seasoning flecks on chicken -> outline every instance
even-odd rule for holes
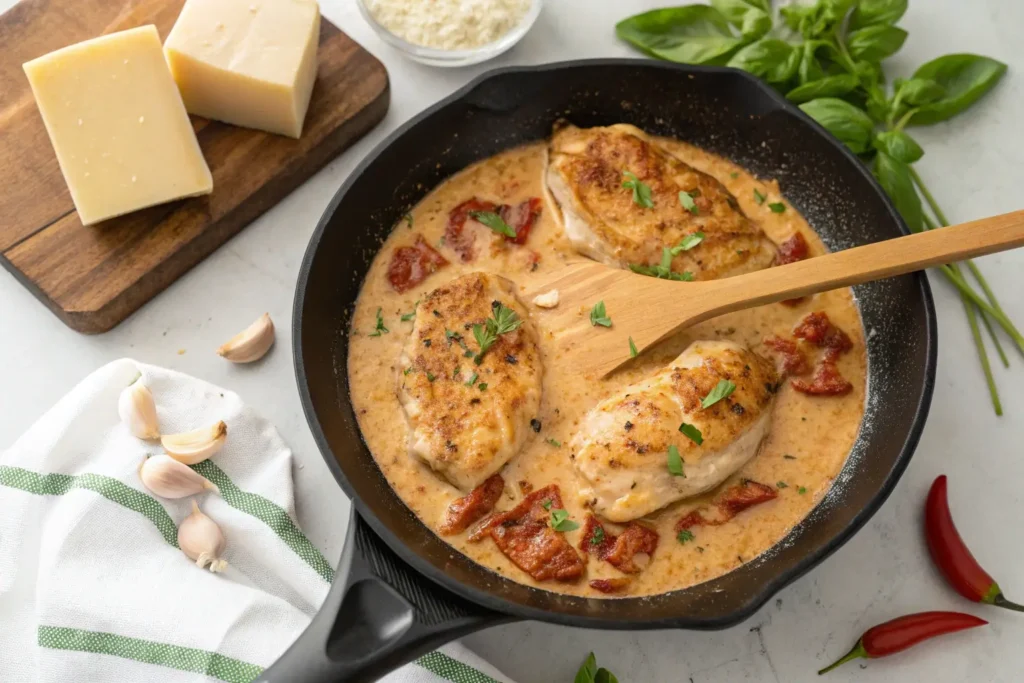
[[[614,126],[582,129],[567,124],[555,132],[549,145],[549,162],[546,178],[548,187],[561,208],[565,231],[577,252],[613,267],[650,266],[660,264],[664,249],[678,246],[685,237],[701,231],[704,235],[703,242],[688,250],[678,250],[671,263],[673,273],[689,272],[695,280],[716,279],[767,268],[776,260],[776,248],[760,228],[745,216],[735,199],[718,180],[688,165],[664,150],[656,141],[634,126],[619,124]],[[651,208],[636,203],[630,190],[622,186],[628,171],[650,189]],[[693,201],[693,210],[683,207],[680,192],[686,192]]]
[[[430,292],[418,305],[414,326],[400,358],[398,395],[410,427],[409,451],[458,488],[468,492],[495,473],[518,452],[530,434],[529,422],[537,413],[540,402],[543,370],[536,332],[508,279],[480,272],[463,275]],[[507,331],[494,335],[492,345],[482,354],[473,330],[476,325],[486,335],[488,319],[500,315],[510,324]]]
[[[671,364],[652,377],[624,388],[586,413],[570,445],[574,466],[581,482],[580,494],[600,516],[613,522],[624,522],[644,516],[669,504],[714,488],[752,458],[758,451],[769,430],[779,378],[772,363],[744,347],[728,341],[696,341],[683,351]],[[732,394],[704,408],[701,403],[723,379],[736,385]],[[683,463],[683,475],[674,475],[668,468],[669,446],[675,446]],[[700,445],[679,431],[683,422],[700,431],[703,441]]]

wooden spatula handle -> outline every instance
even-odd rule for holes
[[[720,298],[712,314],[717,315],[744,308],[771,303],[903,274],[942,264],[955,262],[1024,245],[1024,210],[1022,210],[844,250],[798,262],[717,281],[708,294]]]

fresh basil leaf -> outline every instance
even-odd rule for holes
[[[860,0],[849,21],[849,30],[854,30],[873,25],[882,24],[895,24],[906,12],[908,5],[908,0]]]
[[[755,198],[755,202],[759,205],[763,204],[767,196],[760,192],[754,187],[753,193]]]
[[[592,651],[585,659],[578,671],[573,683],[594,683],[594,678],[597,672],[596,657]]]
[[[873,172],[875,176],[892,201],[911,231],[916,232],[922,230],[922,210],[921,201],[915,189],[908,165],[891,157],[886,153],[880,151],[875,158]]]
[[[916,79],[930,79],[946,90],[945,94],[939,99],[921,106],[910,118],[909,125],[928,125],[949,119],[964,111],[995,86],[1007,69],[1006,65],[994,59],[970,54],[951,54],[933,60],[921,66],[912,76]]]
[[[607,315],[604,301],[602,300],[593,306],[590,312],[590,320],[593,326],[597,326],[612,327],[612,320]]]
[[[651,194],[651,190],[650,186],[644,183],[633,173],[629,171],[624,171],[623,175],[625,179],[622,183],[623,188],[632,190],[632,198],[634,203],[643,208],[654,208],[654,203]]]
[[[699,210],[692,195],[685,191],[680,191],[678,195],[679,201],[682,207],[694,215],[699,214]]]
[[[473,219],[489,228],[495,232],[512,238],[516,238],[516,231],[510,226],[496,213],[488,211],[470,211],[469,214]]]
[[[674,62],[694,64],[720,64],[747,41],[734,35],[727,19],[715,8],[705,5],[688,5],[680,7],[657,9],[627,18],[615,25],[618,37],[652,56]]]
[[[680,424],[678,431],[685,435],[692,441],[700,446],[703,442],[702,434],[699,429],[692,425],[684,422]]]
[[[818,4],[821,6],[823,15],[826,20],[833,23],[837,23],[841,21],[855,4],[857,0],[818,0]]]
[[[759,9],[751,9],[745,16],[740,29],[742,37],[746,39],[757,39],[769,32],[772,27],[772,19],[768,13]]]
[[[568,532],[579,528],[579,524],[569,519],[569,511],[562,509],[552,509],[550,523],[551,528],[560,532]]]
[[[670,474],[674,476],[680,476],[685,478],[684,466],[683,461],[677,447],[673,444],[668,446],[667,459],[667,468]]]
[[[722,378],[701,402],[702,408],[706,409],[729,396],[734,392],[736,385],[732,382]]]
[[[778,202],[768,204],[770,210],[774,213],[783,213],[785,210],[785,204]]]
[[[847,48],[851,56],[856,60],[864,60],[868,62],[879,62],[897,52],[903,45],[908,35],[906,31],[891,25],[880,24],[865,27],[850,33],[847,37]]]
[[[594,683],[619,683],[617,677],[605,668],[600,668],[597,672],[594,679]]]
[[[911,164],[917,161],[924,155],[924,151],[916,141],[903,131],[892,130],[878,134],[873,143],[875,148],[887,154],[894,159],[905,164]]]
[[[636,346],[631,336],[628,339],[630,355],[630,358],[634,358],[638,356],[638,351]]]
[[[918,106],[934,102],[946,95],[946,89],[936,81],[928,78],[912,78],[894,86],[900,100],[907,105]]]
[[[866,111],[873,120],[881,123],[886,122],[890,109],[890,104],[881,88],[875,86],[869,90],[866,106]]]
[[[786,26],[794,31],[801,32],[801,28],[804,21],[817,11],[817,6],[801,5],[787,5],[780,8],[780,14]]]
[[[686,235],[676,247],[671,248],[670,252],[672,256],[678,255],[680,253],[694,248],[704,240],[705,236],[703,232],[700,231]]]
[[[794,50],[793,46],[781,40],[773,38],[766,38],[746,46],[736,53],[728,62],[727,66],[741,69],[771,82],[781,82],[790,79],[799,63],[791,63],[791,56]],[[789,74],[784,73],[788,70]]]
[[[801,104],[800,108],[856,153],[862,153],[868,149],[874,126],[872,119],[860,108],[836,98],[818,98]]]
[[[716,10],[730,23],[738,28],[743,24],[746,14],[752,10],[761,11],[751,3],[746,0],[710,0],[710,5]]]
[[[819,61],[816,56],[814,41],[808,41],[804,44],[798,69],[798,80],[801,85],[820,80],[825,77],[825,73]]]
[[[840,74],[833,76],[828,76],[818,80],[805,83],[789,91],[786,95],[787,99],[798,104],[822,97],[837,97],[847,94],[859,86],[859,79],[854,74]]]

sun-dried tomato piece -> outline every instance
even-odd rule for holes
[[[809,251],[809,247],[802,233],[797,232],[778,246],[778,254],[776,260],[777,264],[782,265],[791,263],[803,260],[807,258]]]
[[[445,518],[440,527],[441,534],[446,535],[462,532],[472,524],[491,512],[499,499],[504,489],[504,481],[500,474],[495,474],[486,480],[467,495],[451,502],[446,510]]]
[[[678,521],[675,526],[675,531],[682,531],[699,525],[717,526],[728,522],[741,512],[756,505],[775,499],[778,492],[773,488],[748,479],[723,491],[708,508],[693,510]],[[712,508],[716,514],[712,517],[706,516],[703,512],[710,512]]]
[[[405,246],[395,249],[388,267],[387,277],[393,288],[400,293],[412,288],[424,281],[429,275],[448,264],[447,260],[427,243],[421,235],[417,235],[417,239],[413,246]]]
[[[497,205],[492,202],[481,200],[475,197],[461,203],[450,211],[445,233],[445,244],[458,253],[463,262],[469,262],[476,256],[473,249],[474,241],[474,233],[465,231],[465,225],[470,216],[470,212],[477,211],[495,212]]]
[[[617,593],[623,591],[632,583],[632,579],[627,577],[618,577],[620,578],[602,579],[596,579],[589,582],[590,587],[607,594]]]
[[[801,320],[794,329],[793,333],[796,338],[803,339],[808,342],[817,346],[821,345],[833,325],[826,314],[822,311],[809,313]]]
[[[585,553],[591,553],[608,562],[625,573],[635,574],[641,572],[641,567],[635,563],[634,557],[641,552],[652,556],[657,547],[659,538],[657,532],[636,522],[631,522],[622,533],[616,536],[606,531],[594,515],[589,515],[585,524],[579,548]]]
[[[524,245],[535,222],[541,213],[542,203],[541,198],[531,198],[516,205],[500,205],[496,211],[501,217],[516,233],[516,238],[506,236],[505,239],[519,245]]]
[[[809,371],[810,367],[803,353],[794,340],[782,338],[777,336],[770,336],[763,339],[763,344],[777,354],[776,363],[781,372],[791,375],[800,375]]]
[[[801,379],[795,379],[790,382],[796,390],[806,394],[820,396],[836,396],[848,394],[853,388],[852,384],[841,375],[834,361],[824,358],[815,368],[814,374],[809,382]]]
[[[552,509],[563,509],[558,485],[549,485],[528,495],[512,510],[492,515],[473,531],[469,540],[477,540],[489,534],[498,547],[511,561],[538,581],[550,580],[571,581],[578,579],[583,573],[585,563],[562,534],[551,528],[549,524]]]

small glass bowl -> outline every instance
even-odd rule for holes
[[[446,50],[413,44],[391,32],[375,19],[366,4],[366,0],[357,0],[357,4],[362,15],[379,36],[387,43],[415,61],[425,64],[442,67],[454,67],[467,66],[483,62],[498,56],[508,50],[521,40],[534,24],[541,11],[543,0],[533,0],[529,10],[517,26],[496,41],[466,50]]]

